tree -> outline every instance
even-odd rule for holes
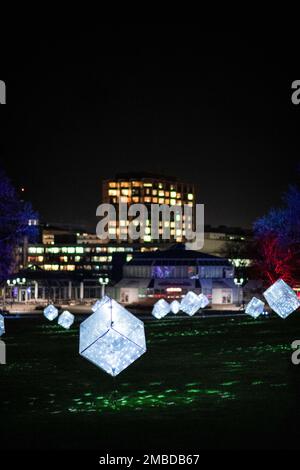
[[[254,232],[256,243],[256,256],[255,265],[256,269],[266,281],[271,284],[280,278],[293,285],[299,274],[300,264],[300,190],[296,187],[290,187],[288,191],[283,198],[283,205],[281,208],[273,209],[265,216],[257,220],[254,225]]]
[[[37,213],[33,211],[31,204],[23,201],[19,198],[9,179],[1,168],[0,171],[0,283],[6,280],[13,271],[15,267],[16,261],[17,248],[23,241],[26,236],[32,240],[36,235],[36,227],[33,225],[29,225],[29,221],[37,218]]]

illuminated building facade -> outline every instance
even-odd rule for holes
[[[151,237],[151,204],[167,205],[171,208],[176,206],[181,207],[183,212],[184,204],[195,209],[195,188],[193,184],[180,182],[175,178],[169,178],[157,175],[147,174],[119,174],[116,178],[104,181],[103,185],[102,202],[114,205],[117,213],[117,220],[110,221],[108,229],[109,235],[117,240],[121,241],[122,234],[126,234],[131,219],[119,220],[118,213],[118,206],[121,202],[129,206],[133,204],[144,204],[148,210],[149,218],[146,223],[145,233],[143,239],[139,239],[141,243],[150,243],[153,241]],[[175,214],[171,213],[170,221],[159,221],[159,238],[158,242],[163,242],[162,236],[163,226],[164,222],[170,230],[170,238],[167,242],[185,242],[185,235],[186,223],[193,223],[193,221],[187,221],[183,220],[182,227],[177,229],[175,223]],[[194,229],[191,225],[189,228]]]

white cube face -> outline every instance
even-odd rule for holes
[[[263,314],[265,305],[261,300],[255,297],[253,297],[249,303],[247,305],[245,311],[245,313],[251,316],[256,319],[257,318],[262,314]]]
[[[172,313],[175,314],[179,313],[180,309],[180,305],[179,301],[175,300],[171,302],[170,307]]]
[[[65,311],[59,316],[58,320],[58,324],[63,327],[63,328],[68,329],[71,327],[74,322],[75,318],[73,314],[72,315],[69,311]]]
[[[0,313],[0,338],[5,332],[5,322],[4,318]]]
[[[263,294],[267,301],[269,305],[280,317],[284,319],[288,317],[292,313],[299,308],[300,302],[296,294],[291,287],[287,284],[281,279],[279,279],[269,288]]]
[[[109,300],[104,303],[86,320],[80,326],[80,346],[79,350],[80,354],[94,364],[113,376],[117,375],[125,369],[143,354],[146,352],[146,343],[143,322],[138,319],[124,308],[112,299],[108,298]]]
[[[44,310],[44,315],[49,321],[53,321],[58,315],[58,310],[53,306],[55,305],[48,305]]]
[[[166,316],[170,311],[171,310],[170,305],[166,300],[162,299],[161,299],[155,303],[152,311],[152,315],[157,319],[160,319]]]
[[[201,308],[202,302],[198,295],[191,291],[190,290],[183,298],[181,302],[181,310],[191,316],[193,315]]]
[[[111,299],[107,296],[104,296],[102,299],[97,301],[92,307],[92,311],[94,312],[99,308],[105,303]]]
[[[201,302],[200,308],[204,308],[209,305],[209,300],[207,296],[202,293],[198,296]]]

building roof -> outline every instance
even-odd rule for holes
[[[159,250],[152,252],[135,253],[132,260],[127,263],[128,267],[133,265],[140,266],[154,265],[158,266],[175,265],[187,265],[191,266],[196,265],[214,265],[231,266],[230,262],[227,259],[192,250],[186,250],[181,247],[179,248],[173,248],[166,250]]]

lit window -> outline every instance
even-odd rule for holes
[[[116,182],[110,182],[109,185],[110,188],[116,188],[117,186]]]
[[[117,190],[115,190],[111,189],[111,191],[110,189],[108,193],[110,197],[111,196],[117,196],[118,195],[117,192],[118,194]]]
[[[176,205],[176,200],[175,199],[171,199],[170,202],[171,206]]]
[[[151,242],[151,235],[145,235],[144,237],[144,241],[147,242]]]
[[[129,189],[122,189],[121,192],[121,194],[125,196],[129,196]]]
[[[151,197],[145,197],[144,200],[145,203],[151,203]]]
[[[121,203],[127,203],[128,201],[128,197],[124,196],[123,195],[120,199]]]
[[[109,234],[116,234],[116,229],[114,228],[109,228]]]
[[[84,251],[83,247],[76,247],[76,253],[81,254],[85,253],[84,252]]]
[[[170,193],[171,197],[172,198],[176,198],[176,191],[171,191],[171,195]]]
[[[74,254],[75,252],[75,248],[73,247],[69,247],[67,251],[69,254]]]
[[[164,191],[160,190],[159,192],[159,196],[162,197],[164,197],[165,194]]]
[[[159,200],[159,204],[164,204],[165,201],[164,198],[160,198]]]
[[[152,183],[144,183],[144,187],[152,187]]]
[[[194,199],[194,195],[190,193],[188,195],[188,200],[191,201]]]

